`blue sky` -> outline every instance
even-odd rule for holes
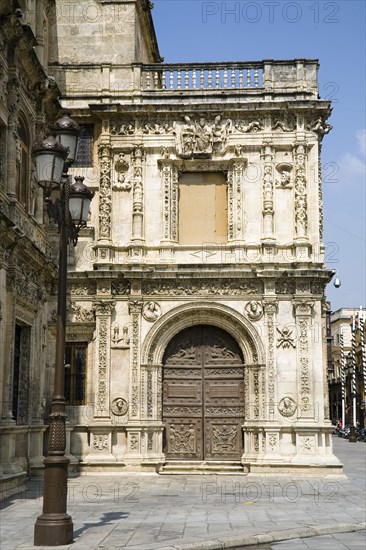
[[[333,100],[333,112],[329,122],[334,128],[323,140],[322,154],[324,206],[324,241],[326,245],[326,266],[338,270],[342,285],[337,291],[332,284],[328,286],[327,294],[333,310],[343,307],[354,307],[365,306],[365,132],[365,8],[366,4],[363,0],[313,1],[259,0],[246,1],[154,0],[153,16],[161,54],[165,62],[212,61],[242,61],[269,59],[315,58],[320,60],[319,81],[320,97]]]

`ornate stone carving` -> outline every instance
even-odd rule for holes
[[[131,341],[132,349],[132,361],[131,384],[131,417],[138,417],[139,407],[139,374],[138,376],[139,368],[139,320],[142,308],[142,302],[139,300],[131,300],[129,303],[129,310],[132,317],[132,337]]]
[[[228,172],[227,180],[228,184],[228,236],[229,240],[239,241],[243,240],[243,186],[244,170],[246,163],[246,159],[238,159],[233,164],[231,168]]]
[[[291,177],[292,165],[287,163],[281,163],[276,166],[277,171],[280,175],[280,179],[276,181],[276,188],[283,189],[290,189],[292,188]]]
[[[259,116],[256,117],[258,118],[248,118],[244,121],[237,121],[235,124],[235,129],[240,132],[243,133],[254,133],[262,131],[264,128],[264,121],[263,117]]]
[[[271,451],[273,451],[276,449],[277,445],[277,439],[278,441],[277,435],[273,434],[272,434],[268,436],[268,441]]]
[[[137,452],[139,447],[139,436],[136,434],[130,434],[129,441],[129,447],[131,451],[133,451]]]
[[[96,292],[96,284],[94,281],[93,283],[89,282],[83,282],[69,281],[67,289],[68,289],[68,293],[73,296],[94,296]]]
[[[248,318],[252,321],[258,321],[263,315],[263,308],[260,302],[255,301],[251,301],[246,304],[245,308],[245,312]]]
[[[121,280],[117,281],[112,281],[111,286],[111,291],[112,295],[129,295],[131,291],[131,283],[128,281],[124,280]]]
[[[162,172],[164,197],[163,206],[163,236],[164,240],[173,241],[177,241],[177,213],[178,207],[177,203],[178,193],[178,182],[179,176],[177,167],[171,164],[162,163],[161,174]]]
[[[143,134],[151,134],[156,135],[167,134],[171,134],[175,133],[174,130],[174,126],[170,125],[168,121],[163,122],[158,119],[150,120],[142,124],[142,130]]]
[[[292,334],[293,330],[286,326],[281,329],[277,326],[277,331],[279,335],[279,337],[277,343],[277,347],[290,348],[290,347],[295,348],[296,346],[294,338]]]
[[[187,114],[184,118],[185,124],[180,126],[179,135],[177,145],[178,154],[183,158],[209,158],[214,154],[223,154],[226,148],[228,135],[231,131],[232,124],[231,120],[221,121],[221,115],[217,115],[213,123],[207,122],[206,118],[202,116],[197,120],[193,121]]]
[[[161,309],[160,305],[155,302],[151,301],[147,303],[146,303],[143,308],[142,314],[145,320],[152,322],[156,321],[161,315]]]
[[[268,388],[268,399],[269,415],[274,414],[275,404],[275,381],[276,377],[275,366],[275,329],[274,331],[275,324],[274,317],[278,307],[278,302],[268,299],[264,301],[264,307],[266,315],[267,325],[267,362],[268,368],[267,372]]]
[[[307,319],[299,319],[299,327],[300,333],[299,338],[300,358],[299,356],[300,364],[300,374],[301,396],[301,409],[304,413],[309,410],[310,400],[310,394],[311,390],[310,383],[309,367],[309,363],[308,336],[308,324]]]
[[[107,434],[93,434],[93,446],[95,450],[104,451],[102,450],[108,449],[109,435]]]
[[[229,427],[225,425],[220,426],[213,426],[212,431],[212,453],[221,453],[223,454],[235,452],[237,447],[237,426]]]
[[[131,184],[130,179],[127,175],[130,165],[126,158],[125,159],[125,155],[122,151],[118,156],[118,158],[114,165],[114,169],[117,174],[117,182],[112,185],[113,190],[118,190],[127,191],[131,190],[132,185]]]
[[[259,282],[240,282],[235,280],[199,281],[195,282],[191,281],[181,281],[177,284],[175,281],[168,281],[150,282],[143,283],[143,293],[149,295],[187,296],[188,295],[232,295],[237,296],[246,295],[255,295],[263,292],[263,283]]]
[[[302,451],[305,452],[313,452],[315,448],[314,441],[314,437],[312,436],[304,436],[300,438],[300,446]]]
[[[293,132],[296,128],[296,116],[291,113],[279,113],[272,115],[272,131],[279,130],[285,132]]]
[[[129,136],[135,134],[135,126],[133,120],[127,120],[120,118],[113,118],[110,122],[110,132],[112,136]]]
[[[182,424],[176,427],[176,424],[170,424],[169,434],[170,450],[171,453],[194,453],[195,433],[195,429],[193,424],[187,425]]]
[[[82,322],[87,323],[94,322],[95,320],[95,311],[94,307],[87,309],[83,307],[82,306],[72,302],[70,305],[69,312],[73,315],[75,323],[76,322]]]
[[[150,368],[147,372],[147,385],[146,389],[147,399],[147,417],[152,419],[153,415],[153,374]]]
[[[281,279],[275,283],[275,288],[276,294],[295,294],[296,286],[296,285],[293,281],[289,281],[285,279]]]
[[[118,397],[113,400],[110,409],[113,414],[117,416],[123,416],[127,414],[128,410],[128,403],[124,398]]]
[[[281,399],[278,405],[278,410],[282,416],[289,417],[295,414],[297,407],[297,405],[294,399],[286,396]]]
[[[296,316],[311,316],[313,311],[314,306],[314,302],[310,300],[302,299],[295,299],[297,300],[293,300],[293,304],[294,310]]]
[[[319,118],[314,118],[307,123],[306,126],[307,130],[311,131],[315,133],[319,136],[320,139],[322,139],[324,135],[330,132],[330,130],[334,127],[331,125],[326,123],[324,119],[321,117],[317,117]]]
[[[264,141],[262,148],[261,155],[264,165],[263,190],[263,235],[265,239],[273,239],[273,219],[274,215],[273,192],[273,168],[274,150],[273,143],[269,141]]]
[[[110,239],[111,231],[111,212],[112,208],[111,201],[111,149],[110,145],[104,144],[100,144],[98,148],[100,171],[100,181],[99,204],[99,237],[101,238]]]
[[[307,146],[306,142],[296,142],[294,146],[293,152],[295,163],[295,185],[294,183],[295,191],[295,229],[297,237],[306,237],[307,233],[308,220],[307,211],[307,192],[306,169],[305,163]]]
[[[124,349],[129,349],[130,347],[130,339],[128,331],[128,326],[125,325],[122,329],[122,336],[120,339],[119,334],[119,327],[118,323],[114,323],[112,329],[112,337],[111,339],[113,348]]]

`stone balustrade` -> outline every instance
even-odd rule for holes
[[[266,60],[257,62],[195,63],[167,64],[143,64],[138,67],[136,63],[135,68],[139,71],[139,76],[135,83],[135,89],[139,89],[143,92],[177,92],[181,93],[185,91],[190,93],[198,91],[212,92],[226,90],[231,91],[246,91],[262,93],[282,90],[311,93],[317,98],[317,80],[318,60],[294,59],[296,60]]]
[[[254,63],[238,62],[240,63],[206,63],[198,64],[194,63],[176,64],[163,64],[143,65],[142,90],[212,90],[256,88],[263,86],[263,66],[262,62]]]

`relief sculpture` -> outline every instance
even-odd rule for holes
[[[193,424],[190,424],[188,427],[183,424],[176,428],[174,424],[170,424],[169,436],[170,452],[175,453],[194,453],[195,432]]]

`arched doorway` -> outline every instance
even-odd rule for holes
[[[241,350],[233,337],[220,328],[209,325],[196,325],[181,331],[171,340],[166,349],[163,360],[163,421],[165,425],[164,451],[167,459],[192,460],[236,460],[241,458],[243,450],[242,425],[244,418],[244,393],[243,358]]]

